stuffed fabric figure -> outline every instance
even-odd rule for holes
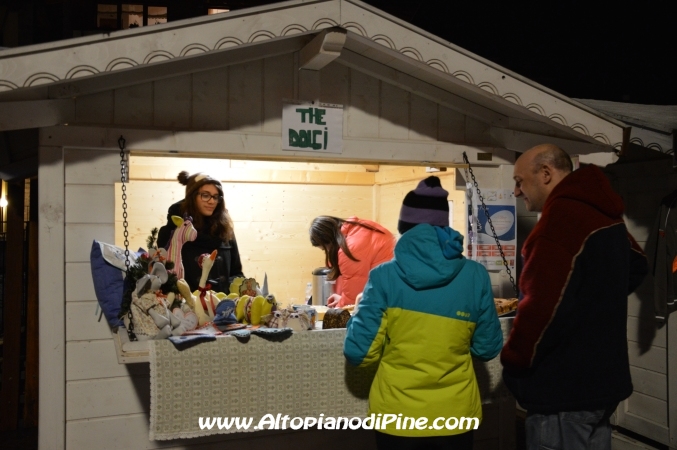
[[[179,279],[177,282],[177,287],[181,295],[185,301],[188,306],[193,310],[196,315],[198,319],[198,326],[202,326],[209,322],[211,319],[200,301],[199,296],[194,295],[190,290],[190,288],[187,283],[184,279]]]
[[[304,311],[298,312],[292,309],[286,308],[281,310],[276,310],[268,314],[261,317],[261,322],[265,324],[270,328],[289,328],[297,332],[312,329],[311,319],[307,312]]]
[[[180,307],[176,307],[172,310],[172,314],[181,322],[181,325],[173,330],[172,334],[177,336],[189,331],[196,329],[198,325],[198,318],[194,311],[188,306],[186,302],[182,302]],[[175,294],[171,291],[167,297],[167,304],[171,305],[173,302]]]
[[[262,318],[264,320],[268,327],[273,328],[282,328],[286,327],[288,317],[290,313],[286,308],[282,310],[277,310],[266,316]]]
[[[160,289],[161,285],[168,280],[167,271],[162,263],[156,261],[150,274],[144,276],[137,281],[135,290],[132,294],[132,302],[130,306],[132,314],[132,320],[136,337],[140,341],[152,339],[163,339],[173,335],[179,335],[187,331],[182,321],[169,311],[164,298],[156,294]]]
[[[184,243],[194,241],[197,237],[197,232],[190,219],[185,220],[178,216],[171,216],[172,220],[177,227],[174,231],[168,245],[167,256],[168,260],[174,262],[175,265],[173,271],[177,276],[178,279],[183,279],[185,273],[181,255],[181,251]]]
[[[188,283],[183,279],[177,280],[177,288],[190,308],[194,311],[197,316],[199,326],[203,326],[214,319],[216,313],[217,305],[222,301],[221,295],[210,290],[210,286],[206,283],[209,272],[215,261],[217,254],[216,250],[209,254],[200,255],[199,263],[202,267],[202,276],[199,285],[199,290],[191,293]]]

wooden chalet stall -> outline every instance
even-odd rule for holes
[[[29,129],[37,141],[2,170],[21,174],[35,167],[39,178],[40,359],[40,448],[220,448],[225,439],[236,445],[274,445],[278,447],[373,448],[369,432],[304,432],[302,439],[295,434],[244,433],[211,438],[167,441],[149,441],[149,373],[147,364],[119,364],[110,327],[95,317],[96,304],[88,257],[93,239],[122,245],[119,137],[123,135],[131,155],[127,195],[131,249],[144,245],[151,228],[163,224],[168,205],[184,196],[176,177],[179,170],[207,171],[223,181],[227,206],[233,215],[245,273],[260,280],[267,272],[271,291],[283,300],[301,299],[313,268],[323,265],[323,254],[308,243],[307,227],[316,214],[372,218],[394,231],[402,197],[427,175],[426,167],[448,169],[438,173],[454,204],[454,226],[465,230],[465,192],[454,187],[466,185],[454,168],[463,167],[462,153],[466,152],[480,187],[512,189],[512,166],[517,152],[546,141],[556,143],[575,155],[609,152],[624,145],[621,123],[356,0],[295,1],[178,22],[0,52],[0,129],[9,135]],[[342,105],[341,153],[282,150],[282,107],[288,100]],[[485,433],[478,437],[478,448],[509,448],[515,444],[509,414],[485,412]],[[537,220],[518,201],[518,244]],[[506,280],[491,273],[497,292]]]

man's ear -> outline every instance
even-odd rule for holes
[[[544,184],[549,184],[553,179],[553,173],[552,168],[547,165],[548,164],[543,164],[541,168],[540,175]]]

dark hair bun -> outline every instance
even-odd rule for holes
[[[188,180],[190,175],[187,171],[182,171],[178,174],[177,178],[180,183],[185,186],[186,185],[188,184]]]

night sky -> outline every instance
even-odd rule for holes
[[[673,1],[645,2],[632,6],[618,2],[610,3],[604,10],[592,2],[539,2],[538,6],[509,2],[494,3],[471,1],[464,2],[432,0],[367,0],[366,2],[455,44],[569,97],[644,104],[677,104],[677,71],[672,61],[675,55],[677,7]]]

